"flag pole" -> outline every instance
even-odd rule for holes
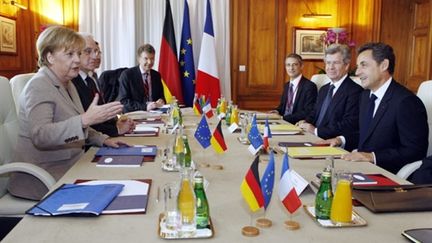
[[[259,235],[260,234],[260,230],[256,227],[252,225],[253,220],[253,216],[252,213],[249,213],[250,217],[250,222],[248,226],[244,226],[242,229],[242,235],[250,237],[254,237]]]

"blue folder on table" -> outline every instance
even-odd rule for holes
[[[106,147],[102,147],[96,152],[96,156],[116,156],[114,155],[121,156],[156,156],[157,152],[157,147],[155,146],[146,146],[142,147],[122,147],[118,148]]]
[[[66,215],[71,214],[75,215],[77,214],[98,216],[104,210],[123,189],[124,185],[120,184],[85,185],[67,184],[63,184],[63,185],[50,194],[41,201],[26,212],[28,214],[39,216],[47,216]]]

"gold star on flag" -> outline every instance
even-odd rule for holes
[[[184,72],[184,77],[189,77],[190,73],[187,71]]]
[[[197,82],[194,80],[192,80],[192,83],[195,84]]]
[[[188,40],[187,38],[187,43],[188,45],[192,45],[192,39],[190,37]]]
[[[180,61],[180,65],[183,66],[185,65],[185,61]]]
[[[184,49],[181,49],[181,54],[184,55],[186,54],[186,49],[182,48]]]

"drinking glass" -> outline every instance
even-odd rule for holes
[[[179,210],[178,209],[177,199],[179,190],[179,187],[177,183],[171,182],[172,183],[168,183],[163,186],[164,204],[165,221],[166,227],[167,229],[175,231],[179,231],[181,228],[181,214]]]
[[[346,223],[350,223],[352,220],[352,174],[348,172],[338,172],[336,174],[337,180],[336,189],[332,204],[330,218],[334,224]]]

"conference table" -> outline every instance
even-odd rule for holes
[[[375,214],[363,207],[354,207],[355,211],[368,222],[365,227],[325,228],[318,225],[301,207],[290,216],[278,198],[278,190],[282,159],[282,153],[275,154],[275,186],[271,202],[265,214],[266,218],[271,219],[274,224],[269,228],[260,228],[260,234],[255,237],[247,237],[241,234],[242,227],[255,223],[255,219],[264,216],[263,210],[252,215],[240,192],[240,185],[254,158],[245,145],[238,141],[239,133],[229,133],[225,125],[223,128],[223,133],[228,149],[224,154],[218,154],[210,147],[204,150],[198,143],[193,135],[200,118],[194,115],[191,109],[183,110],[185,127],[184,133],[188,135],[194,161],[198,164],[208,163],[211,167],[200,167],[199,170],[209,183],[206,193],[209,201],[211,218],[214,228],[214,237],[207,239],[194,239],[193,242],[323,242],[407,242],[401,234],[403,230],[414,228],[431,227],[432,212],[394,213]],[[161,169],[162,156],[157,156],[154,162],[146,162],[139,168],[110,168],[98,167],[91,161],[98,148],[91,148],[57,183],[53,189],[64,183],[72,183],[79,179],[153,179],[146,214],[103,215],[96,217],[47,217],[25,216],[19,223],[5,238],[3,242],[129,242],[165,242],[158,236],[159,216],[164,210],[163,196],[159,189],[166,183],[180,180],[179,172],[166,172]],[[308,181],[316,179],[316,173],[321,172],[329,161],[314,159],[295,159],[289,158],[290,167],[297,172]],[[335,169],[367,173],[380,173],[401,184],[408,182],[370,163],[364,162],[348,162],[336,158]],[[171,146],[174,135],[161,132],[158,137],[123,137],[117,138],[132,144],[157,145],[159,150]],[[289,142],[313,142],[319,139],[313,135],[305,133],[301,135],[272,136],[269,144],[276,147],[279,141]],[[299,197],[304,205],[314,204],[315,193],[308,186]],[[283,223],[289,219],[297,221],[301,227],[297,230],[288,230]],[[264,172],[268,155],[263,155],[259,166],[260,174]],[[218,123],[217,117],[208,120],[212,132]],[[217,165],[223,165],[223,170],[218,169]],[[183,240],[188,243],[193,240]]]

